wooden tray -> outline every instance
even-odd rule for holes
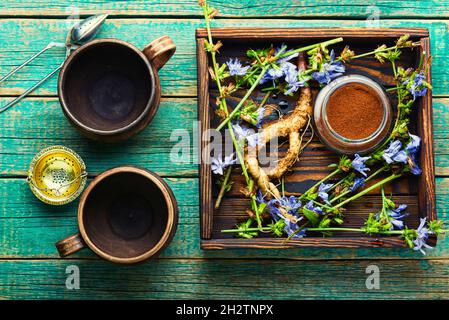
[[[236,223],[246,218],[245,210],[249,208],[249,200],[238,191],[245,186],[240,169],[234,170],[231,179],[235,182],[231,190],[225,196],[219,209],[213,209],[217,192],[210,166],[202,161],[200,168],[201,248],[206,249],[247,248],[284,248],[300,246],[333,247],[355,248],[360,247],[391,247],[404,246],[403,240],[396,237],[367,236],[362,234],[335,233],[333,237],[311,236],[285,243],[283,239],[264,235],[251,239],[238,239],[229,234],[224,235],[219,230],[234,228]],[[423,51],[430,53],[428,29],[419,28],[395,29],[335,28],[283,28],[275,29],[253,28],[219,28],[211,30],[215,41],[221,40],[224,45],[217,58],[220,64],[232,57],[239,57],[244,59],[246,50],[250,48],[255,49],[284,43],[293,48],[337,37],[343,37],[345,43],[334,47],[337,55],[346,43],[357,54],[370,51],[382,44],[393,45],[395,40],[402,35],[409,34],[413,41],[420,41],[422,46],[412,49],[404,49],[398,64],[406,67],[417,66]],[[405,221],[410,228],[418,227],[420,217],[426,217],[430,220],[436,219],[435,204],[434,164],[432,122],[432,102],[430,89],[426,96],[417,100],[411,119],[410,130],[422,138],[420,161],[423,172],[419,177],[409,176],[402,178],[387,186],[385,191],[393,194],[394,200],[397,204],[407,204],[410,215]],[[299,160],[290,173],[285,178],[285,190],[295,193],[302,193],[329,172],[327,165],[336,162],[339,156],[326,149],[316,137],[302,153]],[[196,29],[198,80],[198,96],[199,118],[201,122],[201,133],[210,128],[215,128],[218,122],[212,109],[214,105],[216,90],[214,83],[210,81],[208,72],[209,58],[203,48],[207,34],[205,29]],[[395,85],[390,63],[380,64],[375,58],[369,57],[355,60],[346,65],[346,74],[355,73],[366,75],[376,80],[386,88]],[[379,190],[376,191],[349,205],[345,214],[345,227],[361,227],[369,212],[377,212],[380,208],[381,200]],[[200,144],[200,154],[210,154],[209,145],[203,140]],[[251,97],[258,102],[262,99],[264,93],[256,92]],[[290,106],[283,111],[288,112],[297,97],[286,99]],[[277,103],[285,97],[279,95],[278,99],[271,99],[268,103]],[[391,95],[392,105],[396,107],[395,94]],[[229,107],[235,106],[230,100]],[[314,88],[315,95],[319,88]]]

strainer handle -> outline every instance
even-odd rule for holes
[[[86,247],[86,245],[80,234],[81,233],[76,233],[62,240],[58,241],[55,245],[59,253],[60,257],[64,258],[77,252]]]
[[[157,39],[156,39],[144,48],[143,52],[148,59],[154,66],[158,70],[162,68],[171,57],[172,57],[176,50],[176,46],[173,42],[171,38],[167,36],[163,36]]]

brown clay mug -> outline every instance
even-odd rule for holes
[[[164,36],[155,40],[141,51],[129,43],[114,39],[100,39],[92,41],[80,47],[69,56],[65,62],[59,75],[58,84],[58,94],[64,114],[75,127],[89,138],[105,142],[114,142],[126,139],[140,132],[148,125],[155,115],[159,105],[161,94],[161,90],[158,70],[163,67],[175,52],[176,47],[168,36]]]
[[[126,166],[111,169],[97,176],[90,184],[81,197],[78,208],[78,218],[79,232],[55,243],[61,257],[66,257],[82,249],[87,246],[99,256],[111,262],[125,264],[132,264],[144,261],[158,254],[171,240],[176,232],[178,217],[177,202],[171,190],[164,180],[154,173],[138,167]]]

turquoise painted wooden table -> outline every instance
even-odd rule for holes
[[[407,299],[422,298],[449,298],[449,240],[441,240],[437,248],[426,257],[405,249],[336,250],[328,249],[256,250],[202,251],[199,246],[198,168],[195,164],[171,165],[168,152],[175,142],[170,140],[170,133],[174,126],[192,132],[192,122],[197,118],[195,49],[194,30],[202,25],[196,0],[168,3],[162,0],[139,1],[70,0],[8,0],[0,2],[0,75],[5,74],[52,39],[64,42],[66,31],[74,21],[67,21],[67,16],[78,13],[84,16],[99,13],[110,13],[110,17],[98,37],[112,37],[131,42],[142,48],[158,36],[169,35],[177,43],[178,51],[161,72],[163,99],[156,118],[143,133],[127,142],[112,146],[94,143],[79,135],[68,123],[61,112],[56,95],[56,76],[17,106],[0,116],[0,299],[113,298],[261,298],[284,299],[305,298],[356,299],[393,298]],[[138,266],[120,267],[100,260],[86,249],[69,260],[60,260],[53,243],[76,230],[76,203],[61,207],[49,207],[34,198],[24,180],[28,164],[35,153],[48,145],[62,144],[74,149],[83,157],[92,176],[115,165],[130,164],[146,167],[162,175],[173,189],[180,206],[179,228],[173,242],[159,259]],[[320,5],[318,1],[275,1],[230,0],[210,2],[221,11],[215,26],[303,27],[324,26],[364,26],[370,14],[380,14],[380,27],[427,27],[430,31],[433,57],[434,117],[437,199],[438,216],[448,221],[449,181],[449,40],[448,35],[449,1],[379,1],[377,7],[367,7],[362,0],[341,0]],[[41,57],[0,87],[0,105],[7,103],[63,59],[64,53],[61,48]],[[80,268],[81,286],[79,290],[66,290],[66,266],[75,265]],[[380,290],[366,289],[366,266],[376,264],[380,270]]]

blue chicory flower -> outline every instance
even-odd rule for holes
[[[419,175],[423,172],[422,171],[418,164],[417,155],[418,152],[420,147],[421,140],[418,136],[411,134],[409,134],[409,135],[411,139],[409,143],[407,144],[406,149],[409,155],[408,154],[407,162],[410,168],[410,172],[415,175]]]
[[[411,154],[407,159],[408,164],[410,169],[410,172],[415,175],[419,175],[422,173],[422,169],[419,167],[417,158],[416,154]]]
[[[366,167],[365,162],[371,157],[361,157],[359,154],[355,154],[355,157],[351,164],[354,169],[366,177],[367,176],[366,172],[369,171],[370,171],[370,169]]]
[[[328,199],[329,196],[327,192],[333,185],[334,184],[329,184],[321,183],[318,189],[318,195],[326,204],[330,204],[329,200]]]
[[[401,220],[409,215],[410,214],[405,213],[401,213],[407,208],[407,205],[403,204],[397,208],[388,210],[388,214],[391,219],[389,220],[392,224],[391,230],[393,230],[395,226],[398,229],[403,229],[405,223]]]
[[[250,68],[249,64],[248,66],[242,66],[242,65],[238,58],[235,58],[233,61],[232,57],[228,62],[226,62],[227,65],[231,76],[243,76],[248,72],[246,71]]]
[[[320,215],[322,215],[324,213],[321,207],[317,206],[314,206],[314,204],[313,200],[310,200],[305,206],[305,208],[314,212]]]
[[[353,192],[357,189],[364,186],[365,184],[365,178],[359,177],[355,179],[353,185],[349,188],[351,192]]]
[[[415,246],[413,249],[415,250],[419,250],[421,253],[425,255],[426,253],[424,249],[433,249],[433,247],[432,247],[427,244],[427,239],[428,241],[429,234],[432,234],[432,232],[428,230],[425,226],[427,222],[425,217],[420,219],[420,224],[417,230],[417,237],[413,242]]]
[[[412,83],[409,89],[408,89],[411,94],[412,94],[413,98],[414,101],[418,97],[425,96],[428,88],[425,86],[424,81],[426,80],[426,76],[421,72],[416,74],[415,73],[414,79],[413,77]],[[408,84],[411,79],[407,79],[404,83],[404,84]]]
[[[297,67],[293,64],[288,61],[298,56],[298,54],[294,54],[277,60],[277,64],[266,72],[262,78],[259,83],[263,84],[269,81],[273,81],[273,86],[275,86],[275,80],[283,77],[288,75],[292,76],[293,73],[297,72]],[[280,48],[276,48],[275,55],[282,49]]]
[[[279,199],[273,199],[269,201],[267,207],[273,220],[276,221],[283,220],[285,224],[284,230],[288,236],[297,239],[301,238],[305,236],[306,231],[305,229],[298,231],[299,226],[299,222],[304,218],[301,216],[299,216],[298,211],[302,205],[301,201],[296,197],[292,196],[288,197],[285,196]],[[259,203],[259,201],[265,201],[263,196],[260,190],[256,199]],[[283,209],[281,213],[281,209]]]
[[[267,203],[267,201],[266,201],[264,196],[261,190],[259,189],[258,193],[256,197],[256,200],[258,204]]]
[[[254,148],[259,144],[259,134],[257,133],[253,133],[255,134],[251,134],[246,137],[247,142],[249,147]]]
[[[341,61],[335,61],[335,55],[334,50],[331,50],[330,57],[329,61],[323,64],[321,70],[317,71],[312,74],[312,78],[321,84],[326,84],[330,83],[330,81],[342,75],[345,71],[345,67]]]
[[[300,87],[304,87],[305,84],[304,81],[299,81],[298,78],[298,71],[295,69],[288,71],[285,77],[285,80],[287,83],[285,94],[288,95],[292,93],[297,91]]]
[[[211,169],[214,174],[223,175],[224,171],[225,168],[234,164],[238,161],[237,160],[234,153],[232,153],[232,154],[224,158],[224,162],[222,159],[221,153],[217,158],[212,158],[211,165]]]
[[[260,107],[257,111],[258,114],[256,120],[256,126],[259,130],[260,129],[263,121],[263,119],[265,115],[266,108],[262,107]]]
[[[395,162],[407,163],[407,153],[403,150],[401,150],[402,146],[402,143],[398,140],[396,140],[391,142],[388,148],[384,150],[382,157],[386,162],[388,164]]]
[[[294,58],[298,57],[299,53],[294,53],[296,54],[289,55],[285,57],[281,58],[280,58],[276,61],[280,64],[281,64],[290,60]],[[288,50],[286,45],[284,44],[280,45],[282,46],[276,48],[275,51],[275,56],[278,55],[281,50],[285,50],[281,53],[286,53]]]
[[[278,208],[282,208],[284,211],[293,216],[298,216],[297,212],[302,205],[301,201],[297,198],[293,196],[287,197],[285,196],[279,199],[273,199],[268,202],[268,208],[273,219],[276,221],[280,218],[284,219],[286,218],[281,212]]]
[[[252,147],[256,147],[258,143],[259,139],[258,133],[254,133],[254,130],[251,129],[245,126],[242,126],[238,123],[233,123],[232,126],[235,134],[238,141],[241,142],[246,140],[248,142],[248,146]]]
[[[287,234],[287,235],[293,239],[299,239],[304,237],[305,235],[306,237],[306,228],[302,229],[299,231],[297,231],[300,227],[298,223],[303,217],[300,217],[296,223],[291,221],[287,219],[284,219],[285,225],[284,230]]]
[[[259,82],[259,84],[263,84],[269,81],[273,81],[273,83],[275,79],[267,72],[265,72],[265,73]],[[274,83],[273,84],[274,86]]]
[[[271,78],[271,80],[276,80],[274,79],[280,78],[284,76],[284,72],[285,72],[284,68],[280,67],[276,67],[278,68],[272,68],[267,71],[267,73]]]
[[[410,154],[417,153],[419,150],[421,141],[420,137],[417,136],[409,133],[409,135],[411,139],[409,143],[407,144],[406,149]]]

